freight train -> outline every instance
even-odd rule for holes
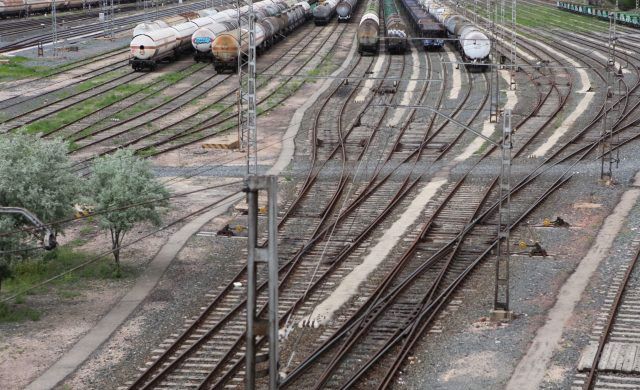
[[[441,24],[431,15],[427,11],[419,2],[418,0],[400,0],[405,10],[409,20],[415,32],[421,38],[421,43],[426,50],[433,49],[439,49],[443,47],[447,36],[447,32],[443,25]]]
[[[312,16],[311,8],[308,2],[304,1],[296,4],[289,8],[284,12],[277,16],[272,16],[256,21],[255,28],[255,40],[257,49],[264,50],[277,41],[278,37],[292,31]],[[238,63],[238,53],[247,51],[249,38],[247,29],[243,27],[242,28],[222,33],[215,37],[211,45],[213,64],[217,72],[229,71],[233,72],[237,71]]]
[[[207,29],[213,34],[227,32],[238,28],[237,18],[238,10],[231,9],[219,12],[213,10],[198,11],[194,19],[165,27],[157,21],[137,30],[139,34],[134,37],[130,45],[131,55],[130,64],[134,70],[154,70],[160,61],[171,58],[175,58],[181,52],[190,50],[194,46],[202,46],[206,49],[210,48],[210,43],[204,42],[202,38],[196,42],[192,37],[198,30]],[[258,20],[269,16],[277,14],[282,10],[288,8],[287,0],[265,0],[254,4],[254,14]],[[246,24],[246,15],[249,6],[245,6],[240,9],[242,19]]]
[[[197,29],[192,36],[192,45],[195,50],[194,59],[197,61],[210,61],[212,57],[211,49],[211,45],[217,35],[230,31],[239,29],[238,20],[238,9],[232,9],[221,12],[222,16],[218,17],[217,23]],[[269,17],[278,15],[289,7],[288,2],[276,0],[272,2],[262,2],[254,4],[254,14],[257,20],[260,20]],[[248,6],[240,7],[240,18],[242,26],[248,24],[247,14],[248,10]]]
[[[357,0],[340,0],[336,7],[336,12],[338,15],[338,22],[342,22],[350,20],[353,13],[357,4]]]
[[[129,62],[134,71],[147,70],[154,70],[159,62],[167,58],[174,58],[181,52],[187,50],[191,47],[191,36],[198,28],[216,23],[212,17],[208,16],[204,16],[163,28],[161,23],[156,22],[147,26],[143,29],[140,25],[136,27],[138,35],[135,35],[130,44],[130,51],[132,57]],[[159,29],[154,27],[159,25]]]
[[[432,15],[444,26],[448,33],[449,37],[454,39],[456,47],[461,54],[468,71],[484,71],[488,69],[489,57],[491,49],[491,43],[486,34],[465,17],[457,14],[447,6],[435,0],[421,0],[428,11]]]
[[[336,7],[338,3],[338,0],[325,0],[322,4],[318,4],[313,11],[313,16],[315,25],[319,26],[328,24],[336,12]]]
[[[367,4],[365,12],[360,21],[357,31],[358,51],[361,55],[372,54],[377,54],[379,49],[379,26],[380,22],[379,17],[379,0],[369,0]]]
[[[408,47],[407,32],[407,28],[401,16],[400,15],[396,6],[395,0],[384,0],[383,5],[386,33],[386,44],[388,52],[394,54],[404,54]]]
[[[556,4],[559,9],[579,14],[597,17],[600,19],[609,20],[611,14],[614,14],[614,17],[618,23],[633,27],[640,28],[640,14],[616,11],[610,11],[598,8],[594,6],[581,4],[576,4],[568,2],[558,1]]]

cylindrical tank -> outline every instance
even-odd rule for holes
[[[360,54],[370,53],[374,54],[378,52],[379,38],[379,27],[380,23],[379,16],[379,0],[369,0],[366,10],[360,21],[357,32],[358,46],[358,50]]]
[[[490,41],[486,35],[473,26],[467,25],[462,30],[460,36],[460,43],[465,55],[470,59],[475,60],[485,59],[489,56],[491,48]]]
[[[394,0],[384,0],[383,6],[384,8],[385,22],[387,41],[386,39],[387,48],[390,53],[395,53],[404,54],[408,46],[407,37],[407,28],[399,13]]]
[[[335,13],[335,9],[337,5],[337,0],[326,0],[323,4],[316,6],[313,12],[314,21],[316,25],[327,25]]]
[[[163,20],[157,20],[152,22],[144,22],[137,25],[133,30],[132,36],[134,37],[138,35],[148,33],[149,31],[158,30],[162,28],[166,28],[170,26]]]
[[[241,41],[241,51],[246,52],[248,48],[248,32],[245,28],[241,28],[240,31],[237,29],[219,34],[212,43],[212,54],[216,68],[217,69],[233,69],[237,66],[238,46],[240,46],[238,39],[240,34],[242,34]],[[264,30],[260,24],[256,23],[255,28],[256,32],[255,37],[256,46],[258,46],[264,41],[265,37]]]
[[[338,20],[343,21],[350,20],[353,11],[357,3],[357,0],[340,0],[336,7],[336,12],[338,15]]]
[[[237,20],[229,20],[222,22],[216,22],[209,26],[203,27],[198,29],[193,33],[191,38],[193,47],[199,52],[210,54],[211,52],[211,45],[213,41],[218,34],[238,28]]]
[[[171,54],[176,47],[177,43],[174,30],[168,28],[159,30],[151,31],[146,34],[139,35],[133,38],[130,45],[131,55],[138,60],[148,60],[159,59],[166,55]]]

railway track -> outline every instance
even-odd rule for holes
[[[630,261],[616,272],[613,284],[609,286],[603,309],[597,320],[590,337],[591,341],[589,348],[583,355],[578,368],[580,372],[576,374],[572,383],[572,389],[581,389],[585,390],[614,388],[623,389],[632,389],[637,388],[640,381],[640,374],[635,357],[640,339],[637,332],[636,320],[638,309],[638,291],[640,291],[640,284],[637,264],[640,257],[640,248],[635,253],[628,256]],[[632,243],[639,248],[640,241],[636,240]]]
[[[58,31],[58,40],[71,39],[78,37],[94,37],[104,33],[104,23],[97,21],[94,23],[76,26]],[[0,54],[14,51],[35,46],[40,42],[44,44],[51,42],[51,33],[48,31],[44,33],[31,36],[5,45],[0,47]],[[185,12],[200,10],[205,8],[210,4],[206,1],[200,1],[159,10],[157,14],[159,18],[162,18]],[[132,28],[138,23],[148,19],[147,15],[143,14],[135,14],[137,15],[126,16],[114,19],[114,33],[118,33]]]
[[[218,75],[220,82],[215,87],[188,98],[180,96],[180,101],[169,100],[163,103],[158,111],[153,107],[117,124],[110,124],[86,135],[70,138],[79,145],[76,152],[89,148],[88,156],[109,153],[116,149],[112,145],[133,147],[136,151],[148,156],[158,155],[202,140],[224,131],[237,119],[235,96],[237,85],[234,79],[226,75]],[[294,49],[288,52],[275,62],[259,70],[267,73],[304,74],[320,64],[329,54],[328,50],[318,56],[314,55],[319,45],[327,39],[332,39],[330,30],[315,29],[317,36],[307,32],[315,30],[308,24],[304,29],[291,36],[300,38]],[[261,114],[267,113],[284,101],[302,84],[289,88],[296,80],[292,78],[281,80],[268,76],[260,80],[258,101]],[[145,126],[151,117],[155,120],[151,129]],[[202,99],[204,104],[192,105],[193,100]],[[79,162],[80,166],[89,162],[90,158]],[[152,148],[156,151],[151,153],[145,151]],[[277,47],[273,50],[287,50]],[[208,95],[212,99],[203,99]]]

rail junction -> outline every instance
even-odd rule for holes
[[[102,388],[139,389],[308,388],[631,389],[640,387],[640,328],[637,324],[639,189],[637,153],[640,149],[640,38],[633,27],[570,12],[547,0],[492,1],[398,0],[221,2],[188,2],[152,9],[127,6],[110,27],[84,11],[59,11],[56,18],[70,21],[56,36],[79,51],[51,51],[51,15],[0,19],[0,137],[21,133],[67,142],[73,172],[84,178],[95,160],[125,147],[150,161],[159,180],[178,195],[167,211],[170,230],[140,230],[131,246],[138,282],[153,274],[147,294],[117,322],[106,321],[126,292],[113,292],[112,302],[95,308],[93,319],[59,340],[56,353],[46,355],[27,374],[0,381],[2,388]],[[132,28],[140,31],[158,46],[132,45]],[[173,258],[158,270],[153,259],[166,249]],[[197,233],[167,247],[181,227]],[[91,218],[79,218],[70,236],[76,239]],[[105,340],[89,340],[90,330],[105,326]],[[74,345],[91,346],[82,357],[71,358]],[[143,71],[131,65],[142,58],[155,66]],[[7,357],[0,370],[25,363]],[[157,240],[148,247],[136,239],[147,234]],[[39,69],[22,77],[23,62]],[[12,66],[16,77],[6,76],[2,66]],[[8,344],[20,337],[8,328]],[[26,325],[26,333],[38,331],[38,325]],[[205,221],[197,217],[220,208]],[[204,43],[206,54],[192,55]],[[208,42],[190,37],[213,36]]]

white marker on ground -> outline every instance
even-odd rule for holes
[[[385,260],[391,251],[406,234],[409,229],[419,218],[423,209],[439,190],[448,180],[440,178],[427,183],[421,190],[402,214],[384,234],[361,263],[352,270],[347,276],[343,278],[339,286],[334,290],[332,294],[317,306],[309,317],[300,322],[300,327],[310,323],[315,326],[325,323],[330,320],[335,312],[352,297],[356,294],[361,283],[365,281],[371,272],[375,270],[380,263]]]
[[[581,89],[576,92],[579,93],[586,93],[591,87],[591,85],[587,71],[579,67],[583,66],[572,58],[560,52],[541,42],[537,42],[537,45],[541,47],[548,52],[558,57],[562,57],[562,60],[570,64],[571,66],[576,67],[576,70],[580,78],[581,85]]]
[[[580,116],[588,109],[595,94],[594,92],[588,92],[582,97],[578,105],[553,133],[550,137],[547,138],[546,142],[537,148],[531,155],[531,157],[542,157],[559,141],[562,136],[566,134]]]
[[[453,68],[451,75],[452,77],[452,86],[447,99],[453,100],[457,100],[461,91],[462,83],[462,75],[461,77],[462,71],[459,64],[457,70],[454,65],[455,64],[450,64]],[[456,54],[447,47],[447,54],[449,61],[453,62],[457,62]]]
[[[377,80],[367,80],[354,100],[358,103],[364,102],[366,98],[371,91]],[[386,60],[386,54],[383,53],[378,56],[374,65],[372,73],[373,77],[382,77],[381,73],[382,67]]]
[[[419,57],[414,47],[411,50],[412,63],[411,78],[406,88],[401,93],[401,100],[400,105],[406,106],[411,104],[413,96],[413,92],[411,91],[417,90],[417,83],[416,79],[420,78],[420,70],[421,70]],[[402,118],[408,110],[404,108],[396,108],[392,117],[388,122],[388,126],[395,126],[400,123]]]
[[[486,140],[478,136],[468,145],[462,153],[455,157],[454,161],[463,161],[469,158],[480,150],[486,141]],[[503,108],[504,110],[509,109],[513,110],[518,102],[518,97],[515,91],[509,89],[506,93],[506,100]],[[496,124],[491,122],[488,119],[483,122],[483,127],[481,131],[481,134],[486,137],[490,137],[494,133]],[[509,82],[509,71],[501,70],[500,74],[507,84]]]

